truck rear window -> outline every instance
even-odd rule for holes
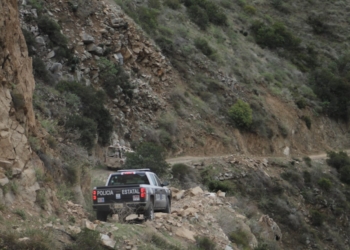
[[[119,174],[111,176],[110,180],[109,181],[108,186],[122,185],[139,184],[149,184],[148,178],[147,177],[145,173],[137,173],[133,174],[122,174],[124,175]]]

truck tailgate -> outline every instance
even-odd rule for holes
[[[94,204],[102,204],[115,203],[136,202],[141,201],[140,196],[140,185],[124,185],[120,187],[116,186],[98,187],[95,189],[97,198],[94,202]]]

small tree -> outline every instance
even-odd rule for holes
[[[249,128],[252,123],[252,109],[251,109],[249,104],[241,100],[238,100],[229,110],[228,112],[229,116],[234,122],[238,127],[243,128]]]
[[[140,144],[137,148],[135,152],[126,154],[127,158],[123,168],[135,169],[144,168],[148,168],[152,171],[160,175],[165,174],[169,167],[169,164],[165,160],[165,152],[163,148],[159,146],[148,142]]]

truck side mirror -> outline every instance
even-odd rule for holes
[[[170,183],[166,181],[161,184],[162,187],[170,185],[168,184]]]

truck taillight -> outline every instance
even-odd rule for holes
[[[140,198],[146,198],[146,188],[141,187],[140,190]]]
[[[97,199],[97,192],[98,191],[94,190],[93,189],[92,194],[93,201],[96,201]]]

